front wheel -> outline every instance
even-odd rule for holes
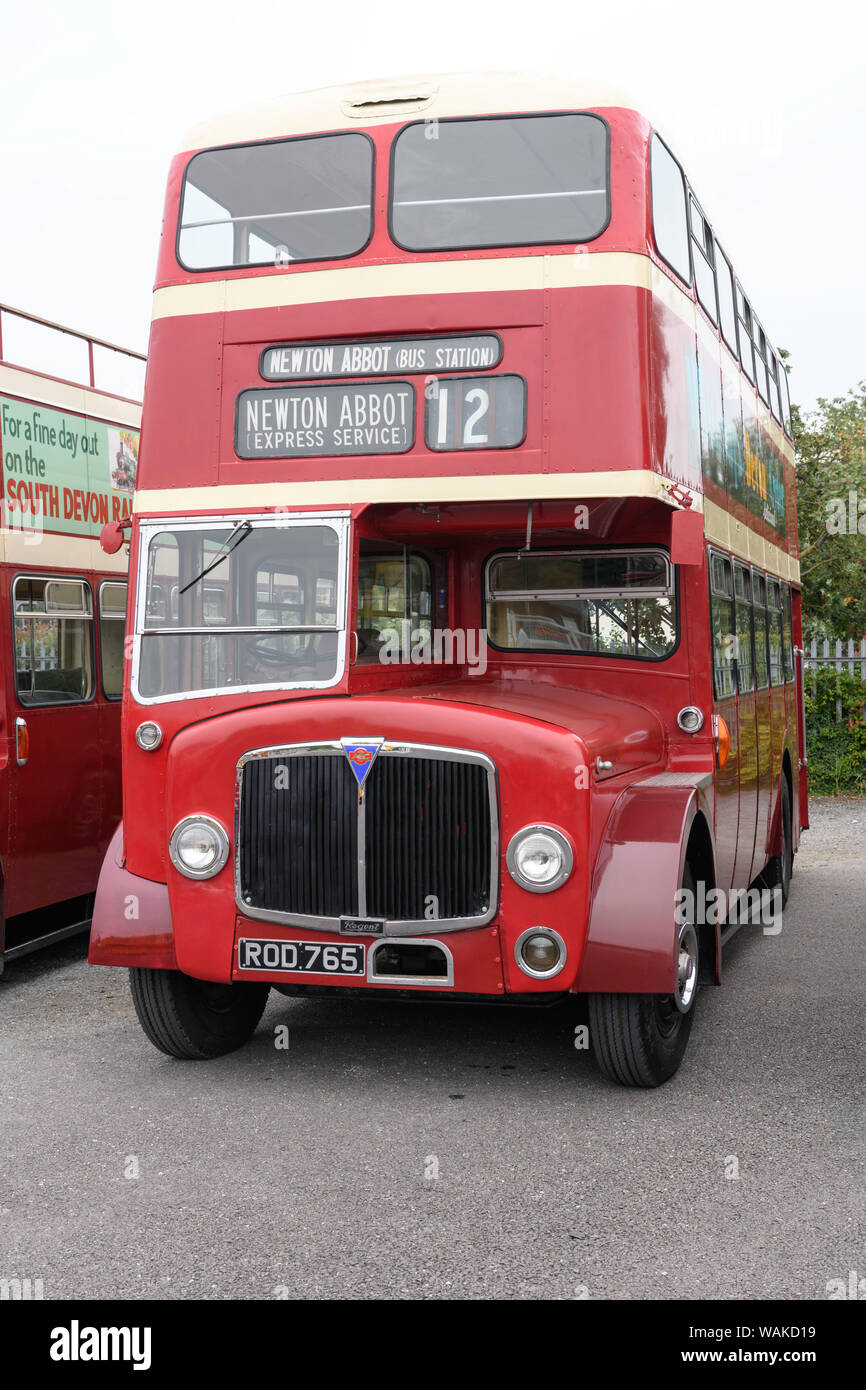
[[[782,853],[771,859],[764,873],[764,880],[769,889],[780,893],[782,908],[786,905],[788,900],[793,869],[793,840],[791,799],[787,778],[783,775],[781,788],[780,815],[782,838]]]
[[[131,968],[130,973],[131,992],[139,1022],[150,1041],[165,1054],[180,1059],[203,1060],[221,1056],[239,1048],[252,1036],[264,1010],[270,986],[256,983],[220,984],[195,979],[177,971]]]
[[[589,996],[590,1037],[598,1066],[608,1078],[622,1085],[649,1088],[660,1086],[677,1072],[684,1055],[692,1027],[699,966],[698,933],[693,922],[689,921],[679,926],[676,989],[672,995],[629,994],[594,994]],[[691,890],[694,904],[694,877],[687,867],[683,879],[683,887]]]

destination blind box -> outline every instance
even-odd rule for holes
[[[265,348],[260,355],[259,370],[264,381],[282,381],[369,376],[392,376],[407,373],[426,375],[470,370],[487,371],[500,364],[503,353],[502,341],[497,334],[481,334],[382,339],[362,341],[352,340],[278,344]]]

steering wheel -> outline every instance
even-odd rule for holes
[[[290,652],[275,650],[266,644],[273,640],[273,635],[247,639],[244,645],[245,652],[263,665],[276,667],[297,666],[305,663],[309,665],[316,660],[315,641],[315,635],[302,639],[302,644],[297,650]]]

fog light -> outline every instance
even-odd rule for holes
[[[560,972],[566,963],[567,953],[563,939],[551,929],[544,927],[534,927],[522,932],[515,946],[515,958],[521,971],[534,978],[548,978]]]
[[[163,733],[161,728],[155,721],[145,721],[136,728],[135,738],[139,747],[146,751],[153,751],[162,743]]]
[[[196,879],[208,878],[218,873],[228,860],[229,844],[227,833],[219,822],[208,816],[194,816],[181,821],[175,828],[170,839],[169,852],[172,863],[185,876]]]

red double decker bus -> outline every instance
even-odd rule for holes
[[[269,989],[391,991],[518,1002],[588,995],[591,1042],[603,1071],[620,1083],[653,1087],[674,1073],[685,1051],[700,984],[720,984],[735,892],[760,883],[784,900],[807,803],[795,653],[801,640],[793,457],[786,372],[671,149],[632,106],[564,79],[490,75],[379,83],[298,95],[199,129],[171,167],[155,297],[131,552],[131,651],[124,682],[124,820],[103,865],[91,939],[92,962],[129,966],[138,1016],[149,1039],[170,1056],[207,1058],[239,1046],[257,1027]]]
[[[104,554],[98,542],[102,525],[131,513],[138,453],[142,356],[10,307],[0,305],[0,455],[2,459],[2,526],[0,530],[0,641],[3,653],[0,710],[3,815],[0,821],[0,965],[88,927],[100,865],[121,813],[121,760],[120,731],[127,553]]]

